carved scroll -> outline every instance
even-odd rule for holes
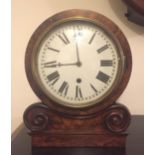
[[[31,130],[32,131],[41,131],[45,130],[49,123],[49,117],[46,111],[49,109],[44,105],[40,103],[35,103],[37,104],[32,104],[31,106],[27,108],[24,114],[24,122],[27,128]]]
[[[109,108],[106,110],[105,109],[106,113],[104,119],[104,124],[106,129],[111,132],[116,133],[121,133],[125,131],[128,127],[130,123],[130,114],[127,108],[124,106],[120,104],[115,104],[113,105]]]

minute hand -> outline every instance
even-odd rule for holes
[[[78,43],[76,41],[76,49],[77,61],[76,65],[79,66],[81,66],[82,65],[80,60],[79,53]]]

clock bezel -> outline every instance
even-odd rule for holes
[[[34,52],[34,54],[32,57],[33,59],[32,64],[33,62],[32,66],[34,66],[33,69],[33,71],[35,78],[40,85],[40,89],[42,89],[47,95],[50,99],[54,101],[63,106],[67,106],[73,108],[84,108],[95,105],[97,103],[98,103],[110,93],[113,89],[117,83],[120,79],[120,76],[122,76],[122,74],[124,67],[124,61],[119,61],[118,64],[118,69],[117,74],[113,83],[109,88],[102,96],[98,98],[94,101],[87,102],[83,104],[81,103],[79,103],[79,106],[77,102],[75,105],[74,101],[75,102],[77,101],[73,100],[73,103],[68,103],[62,100],[58,99],[51,93],[47,90],[42,82],[42,80],[38,77],[40,77],[38,67],[37,69],[37,65],[39,54],[40,48],[41,48],[44,41],[42,40],[46,40],[51,32],[51,31],[55,31],[55,27],[57,30],[57,25],[59,26],[61,27],[64,24],[72,23],[73,21],[73,24],[77,22],[80,22],[87,25],[91,24],[94,25],[94,22],[89,19],[80,17],[76,17],[78,18],[69,18],[62,20],[54,25],[56,25],[56,26],[51,27],[50,31],[45,34],[44,33],[44,37],[40,39],[40,44],[37,45],[38,48],[34,51],[38,51],[39,52]],[[121,48],[117,47],[115,42],[117,42],[114,38],[110,41],[113,42],[116,49],[118,58],[120,58],[124,56],[122,52]],[[106,29],[104,32],[111,40],[111,38],[108,36],[111,36],[111,34],[106,34],[108,33]],[[99,23],[97,26],[95,22],[95,27],[96,25],[99,29],[100,28]],[[118,52],[119,51],[121,52]]]
[[[114,103],[115,101],[121,94],[124,90],[129,80],[131,72],[132,65],[132,61],[130,48],[128,43],[125,37],[119,28],[111,21],[104,16],[95,12],[86,10],[77,10],[73,9],[75,10],[70,10],[61,12],[49,18],[41,24],[33,34],[29,42],[26,50],[25,63],[26,74],[29,82],[32,88],[35,93],[42,101],[45,104],[53,110],[61,113],[68,114],[72,116],[86,116],[103,110]],[[94,23],[100,27],[107,31],[111,34],[111,37],[122,51],[123,54],[125,58],[125,67],[121,76],[122,78],[118,81],[119,83],[113,88],[112,92],[101,101],[96,104],[87,107],[83,107],[79,108],[65,106],[60,104],[48,97],[48,96],[40,86],[38,82],[37,77],[34,72],[35,72],[35,66],[34,62],[34,58],[37,54],[38,49],[41,41],[48,32],[56,26],[69,20],[71,21],[74,20],[86,20],[90,21]]]

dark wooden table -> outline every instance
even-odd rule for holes
[[[144,117],[142,116],[132,116],[132,121],[130,126],[128,130],[129,135],[127,139],[126,148],[127,149],[117,148],[107,148],[109,149],[103,148],[49,148],[45,149],[41,148],[32,148],[32,154],[31,154],[30,137],[28,137],[25,129],[21,132],[18,134],[16,134],[16,136],[12,141],[12,153],[10,154],[15,155],[144,155]]]

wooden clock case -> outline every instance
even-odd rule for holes
[[[41,100],[43,102],[33,104],[26,109],[24,115],[24,120],[25,124],[30,130],[30,134],[32,138],[32,146],[37,147],[125,147],[125,143],[127,134],[125,132],[128,127],[130,123],[130,114],[127,108],[120,104],[115,102],[124,90],[129,80],[131,72],[132,64],[131,52],[127,41],[125,37],[118,27],[111,21],[104,16],[95,12],[90,11],[86,10],[77,10],[73,9],[75,10],[70,10],[59,13],[53,16],[48,19],[42,24],[39,27],[34,33],[31,38],[27,47],[25,63],[26,69],[27,77],[33,90]],[[125,57],[126,61],[123,74],[121,79],[117,85],[109,95],[100,102],[93,106],[88,107],[84,108],[72,108],[63,106],[55,102],[48,98],[37,84],[33,76],[33,71],[31,66],[33,54],[36,50],[37,45],[41,36],[51,28],[49,25],[53,25],[63,19],[77,18],[81,17],[85,20],[93,21],[109,31],[122,50]]]

